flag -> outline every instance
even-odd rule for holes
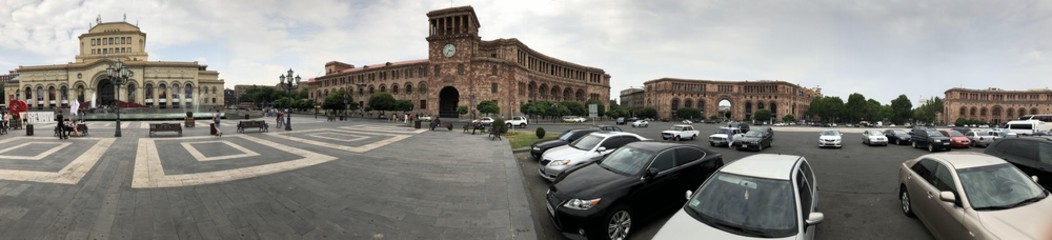
[[[71,103],[70,104],[70,112],[71,116],[77,116],[77,115],[80,105],[79,101],[77,99],[73,99]]]

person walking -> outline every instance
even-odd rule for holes
[[[60,140],[61,139],[67,139],[67,138],[64,133],[65,133],[64,124],[64,118],[62,114],[60,113],[61,114],[57,114],[55,119],[56,125],[55,129],[56,133]]]
[[[222,133],[220,126],[220,112],[217,108],[213,114],[213,117],[214,127],[216,131],[216,136],[221,137]]]

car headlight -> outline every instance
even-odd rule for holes
[[[535,146],[533,146],[532,149],[533,150],[539,151],[541,149],[539,147]]]
[[[548,166],[557,166],[566,165],[570,163],[570,160],[555,160],[548,163]]]
[[[597,198],[595,199],[587,200],[573,199],[569,201],[566,202],[563,206],[571,209],[580,210],[587,210],[595,206],[600,202],[601,198]]]
[[[942,141],[938,139],[934,139],[936,140],[933,140],[933,142],[938,143]]]

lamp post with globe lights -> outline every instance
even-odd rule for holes
[[[115,137],[122,137],[121,127],[120,108],[119,102],[120,91],[119,93],[120,86],[124,85],[130,77],[131,77],[135,74],[120,60],[118,60],[112,65],[111,65],[106,69],[107,75],[114,84],[115,92],[115,97],[114,97],[116,112]]]
[[[287,75],[279,75],[280,82],[280,86],[285,88],[289,94],[290,99],[296,100],[292,96],[292,90],[299,85],[300,79],[302,78],[298,75],[293,76],[294,72],[291,68],[287,71]],[[289,112],[285,112],[285,116],[286,114],[285,131],[292,131],[291,124],[291,116]],[[287,106],[286,109],[290,109]]]

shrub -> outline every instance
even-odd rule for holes
[[[452,131],[454,127],[452,123],[447,123],[447,125],[446,126],[449,131]]]
[[[542,127],[538,127],[535,133],[538,139],[543,139],[546,133],[545,129]]]
[[[500,118],[496,118],[492,124],[498,128],[500,133],[504,134],[505,132],[506,134],[508,129],[504,119]]]
[[[189,111],[186,112],[186,117],[189,118],[193,118],[193,112]]]

